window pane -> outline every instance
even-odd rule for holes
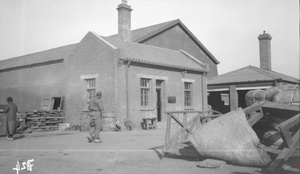
[[[89,89],[91,90],[87,90],[87,97],[88,101],[92,99],[95,95],[95,89]]]
[[[87,88],[94,88],[95,86],[95,79],[88,79],[86,80],[87,84]]]
[[[185,86],[186,91],[187,90],[191,89],[191,83],[186,83],[184,84]]]
[[[144,78],[140,79],[140,86],[143,87],[150,87],[150,79],[142,79]]]
[[[187,106],[192,106],[192,89],[191,91],[192,87],[192,83],[189,83],[185,82],[184,85],[184,89],[185,87],[184,92],[184,105]]]
[[[147,106],[149,105],[149,101],[150,85],[150,79],[146,79],[142,78],[140,79],[141,93],[141,106]]]

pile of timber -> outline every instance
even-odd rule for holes
[[[32,132],[33,132],[54,131],[59,129],[59,124],[64,122],[64,118],[65,119],[63,111],[59,110],[53,110],[51,111],[39,111],[27,112],[26,115],[26,127],[30,128]]]

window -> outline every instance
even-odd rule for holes
[[[140,79],[141,95],[141,106],[149,106],[149,102],[150,90],[150,79],[146,79],[142,78]]]
[[[184,106],[192,106],[192,83],[188,82],[184,82]]]
[[[89,101],[95,96],[96,92],[96,82],[95,78],[91,78],[93,79],[86,79],[86,87],[87,101]]]

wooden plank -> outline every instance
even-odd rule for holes
[[[167,143],[168,145],[173,143],[171,142],[175,140],[176,140],[177,137],[184,131],[188,131],[187,127],[190,125],[191,125],[192,122],[196,122],[200,117],[198,113],[196,116],[195,116],[190,120],[189,120],[187,124],[179,130],[177,132]]]
[[[175,116],[172,114],[171,113],[171,117],[182,127],[184,127],[183,123]]]
[[[243,109],[245,114],[249,114],[253,112],[256,112],[257,110],[261,110],[261,107],[267,103],[269,102],[264,101],[263,102],[255,103],[252,105],[248,107]]]
[[[263,114],[261,113],[256,113],[252,115],[248,120],[249,125],[252,126],[260,120],[263,116]]]
[[[283,103],[269,102],[264,105],[262,106],[265,108],[270,108],[282,110],[286,110],[300,112],[300,108],[299,105],[285,104]]]
[[[202,116],[202,118],[215,118],[220,116],[222,115],[205,115],[207,116]]]
[[[279,155],[280,154],[282,150],[277,150],[279,149],[271,148],[266,146],[264,147],[266,151],[271,153]]]
[[[26,117],[26,119],[33,119],[31,120],[36,119],[64,119],[67,117]]]
[[[165,112],[166,114],[170,114],[168,113],[172,114],[185,113],[183,112],[190,113],[202,113],[202,111],[198,111],[192,110],[188,111],[184,110],[186,111],[177,111]],[[206,111],[204,112],[210,112],[208,111],[210,110]]]
[[[171,129],[170,131],[171,125],[171,114],[167,114],[167,120],[166,133],[165,142],[165,146],[166,146],[170,145],[168,144],[170,137],[170,133]]]
[[[273,171],[280,167],[284,164],[285,161],[287,161],[297,148],[299,145],[299,134],[300,130],[298,130],[296,134],[293,137],[293,143],[291,147],[292,148],[284,148],[274,161],[273,161],[267,170],[269,171]]]
[[[230,97],[229,95],[230,105],[230,110],[232,111],[238,108],[238,94],[236,90],[236,86],[234,85],[230,85],[229,88],[229,93]]]
[[[293,117],[281,123],[274,128],[277,128],[278,130],[280,129],[284,130],[291,129],[289,128],[296,126],[294,125],[300,124],[300,114],[298,114]]]
[[[182,139],[181,140],[182,142],[186,140],[187,134],[187,132],[189,132],[188,128],[187,130],[182,133],[182,138],[181,136]],[[183,116],[183,128],[187,123],[187,113],[184,113]]]
[[[281,134],[285,147],[290,148],[291,148],[291,147],[293,143],[291,135],[289,130],[288,129],[286,130],[281,130]]]
[[[194,123],[193,121],[188,129],[189,132],[192,132],[196,124],[196,121],[194,121]]]
[[[269,171],[273,171],[280,167],[284,164],[285,160],[286,157],[291,156],[292,152],[291,153],[290,149],[286,148],[285,147],[277,157],[271,164],[268,168],[267,170]]]

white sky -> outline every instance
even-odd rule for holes
[[[220,62],[218,66],[219,75],[221,74],[241,68],[250,65],[259,67],[259,43],[257,38],[264,30],[272,36],[271,44],[272,54],[272,70],[298,78],[300,78],[299,73],[299,0],[128,0],[128,4],[132,6],[132,29],[144,27],[176,19],[180,19],[189,29]],[[102,36],[109,36],[117,33],[117,6],[123,0],[0,0],[0,60],[45,50],[61,46],[80,42],[80,41],[88,31],[93,31]]]

